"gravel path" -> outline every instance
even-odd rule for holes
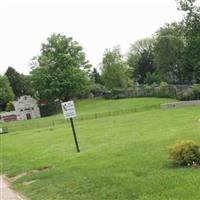
[[[22,195],[20,195],[16,192],[12,190],[9,186],[9,184],[1,175],[0,178],[0,200],[26,200],[20,196]]]

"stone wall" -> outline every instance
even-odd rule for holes
[[[195,106],[200,106],[200,100],[194,100],[190,101],[180,101],[171,103],[163,104],[161,106],[162,109],[174,108],[178,107],[182,107]]]
[[[4,122],[15,121],[17,120],[17,116],[15,111],[11,111],[13,112],[7,112],[0,114],[0,122]]]

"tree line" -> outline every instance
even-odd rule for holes
[[[106,86],[113,88],[113,81],[111,84],[107,77],[109,77],[108,72],[113,75],[117,75],[115,86],[122,86],[127,87],[130,83],[149,84],[164,82],[170,84],[192,84],[200,82],[200,7],[195,4],[195,0],[184,0],[178,2],[179,9],[185,12],[184,19],[180,22],[175,22],[168,24],[166,24],[162,27],[151,37],[140,40],[131,45],[130,49],[127,55],[123,56],[121,55],[119,47],[115,47],[111,50],[107,50],[104,55],[102,65],[102,74],[105,80]],[[117,67],[120,68],[121,72],[124,71],[123,75],[128,74],[126,77],[122,78],[121,74],[118,74],[119,70],[115,71]]]
[[[0,106],[1,110],[10,109],[9,102],[23,95],[27,94],[33,96],[39,100],[47,100],[50,102],[57,100],[67,100],[76,97],[84,97],[91,93],[99,93],[104,90],[111,90],[116,88],[120,88],[124,89],[132,87],[136,85],[146,85],[158,84],[165,82],[169,84],[180,85],[191,85],[196,83],[200,84],[200,7],[196,4],[196,0],[177,0],[178,9],[185,13],[184,18],[179,22],[175,22],[166,24],[157,31],[149,38],[142,39],[131,45],[127,55],[122,54],[119,45],[105,51],[100,66],[100,71],[92,67],[86,57],[82,46],[72,38],[59,34],[54,34],[49,37],[46,42],[41,45],[41,54],[33,58],[31,64],[31,70],[30,75],[23,75],[16,71],[13,67],[9,67],[4,75],[0,75]]]

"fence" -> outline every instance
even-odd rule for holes
[[[24,121],[20,121],[20,124],[9,122],[1,124],[0,125],[1,126],[7,128],[8,132],[18,131],[22,131],[27,130],[45,128],[52,127],[66,123],[66,120],[63,118],[64,119],[45,120],[41,119],[41,120]],[[98,113],[91,114],[78,116],[76,119],[77,121],[90,120],[95,119],[112,116],[116,116],[119,115],[132,113],[139,112],[152,109],[159,109],[160,107],[160,105],[153,105],[149,106],[146,106],[141,108],[137,108],[122,110],[118,110],[110,112],[106,112]]]

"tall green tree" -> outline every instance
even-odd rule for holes
[[[129,82],[128,67],[122,56],[119,45],[110,50],[106,50],[103,56],[103,59],[101,65],[102,74],[103,80],[107,89],[121,88],[125,88],[128,87]]]
[[[139,40],[134,43],[131,47],[128,54],[128,64],[133,70],[133,79],[137,82],[141,84],[145,83],[148,75],[148,76],[154,73],[155,71],[154,62],[153,64],[154,56],[154,40],[149,38],[144,39],[140,40]]]
[[[91,78],[94,82],[96,84],[101,84],[102,86],[103,82],[102,78],[100,74],[97,70],[98,69],[94,68],[91,74]]]
[[[5,108],[6,103],[8,103],[10,101],[14,100],[14,94],[10,85],[8,78],[5,76],[0,75],[0,108],[3,109]]]
[[[22,95],[28,95],[35,96],[35,92],[33,87],[32,86],[32,81],[31,83],[32,78],[31,80],[31,75],[27,75],[21,74],[22,88]]]
[[[8,67],[7,71],[5,73],[9,81],[13,91],[16,97],[16,98],[21,96],[24,95],[32,95],[33,93],[31,86],[30,79],[28,75],[24,75],[19,73],[12,67]]]
[[[182,40],[174,36],[170,35],[165,35],[167,36],[159,36],[156,43],[155,48],[155,56],[154,61],[157,69],[156,69],[160,76],[163,81],[173,84],[178,84],[182,83],[183,79],[182,57],[184,50],[184,44]]]
[[[180,11],[181,10],[185,12],[185,16],[183,21],[185,29],[184,30],[184,35],[186,40],[185,44],[186,44],[184,59],[185,63],[185,67],[186,73],[191,74],[192,71],[192,75],[189,78],[191,82],[195,82],[200,83],[200,5],[198,1],[194,0],[177,0]]]
[[[91,65],[89,65],[85,57],[85,52],[84,54],[83,49],[77,42],[72,39],[60,34],[54,34],[47,38],[47,42],[42,44],[41,53],[37,58],[32,71],[32,83],[34,88],[37,92],[40,99],[46,99],[51,100],[60,99],[67,100],[73,97],[78,96],[83,94],[88,86],[89,82],[89,77],[88,75]]]
[[[11,86],[16,97],[17,97],[21,96],[23,92],[22,89],[22,76],[12,67],[8,67],[8,68],[5,74],[7,77],[10,83],[10,87]]]
[[[178,22],[167,23],[156,32],[156,36],[162,37],[160,36],[166,36],[170,35],[175,37],[179,37],[177,38],[184,40],[184,31],[185,27],[184,26],[184,22],[182,21]]]

